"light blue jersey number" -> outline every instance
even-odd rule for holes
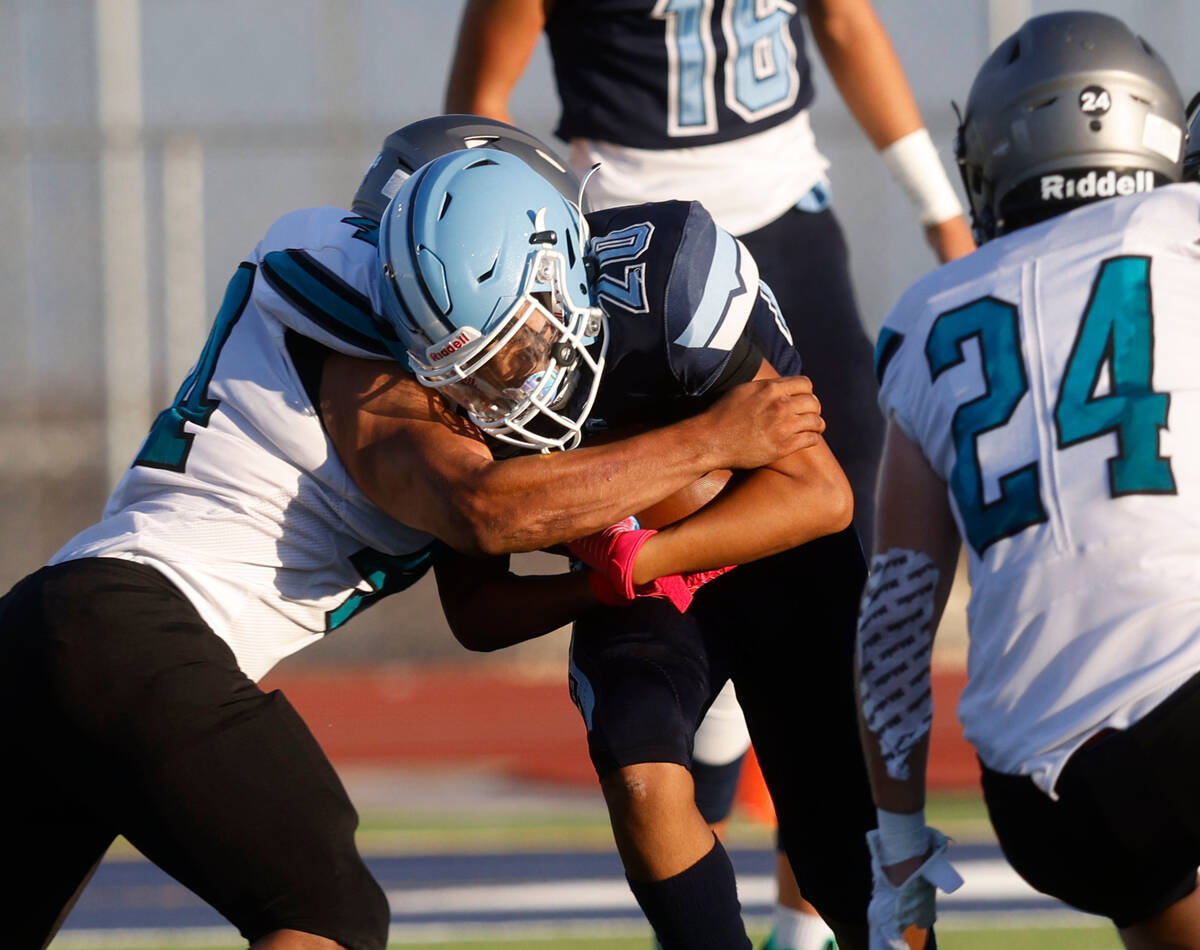
[[[674,137],[711,134],[717,132],[717,102],[720,95],[729,109],[749,123],[784,110],[794,102],[801,84],[796,65],[796,48],[788,26],[792,16],[799,15],[795,5],[785,0],[729,0],[721,6],[721,24],[728,52],[723,76],[717,77],[716,50],[712,33],[712,15],[716,0],[658,0],[651,16],[665,21],[668,69],[668,135]]]
[[[649,307],[645,282],[645,263],[628,263],[624,268],[620,278],[614,275],[615,264],[623,262],[635,262],[644,255],[653,237],[654,226],[647,221],[613,231],[592,240],[589,249],[598,266],[604,270],[595,281],[596,299],[603,299],[632,313],[649,313]]]
[[[1166,425],[1169,395],[1153,391],[1153,316],[1150,303],[1149,258],[1129,256],[1105,260],[1096,279],[1061,381],[1054,415],[1060,449],[1110,433],[1117,433],[1117,453],[1108,460],[1109,497],[1133,494],[1173,494],[1176,489],[1170,461],[1159,453],[1158,434]],[[986,386],[985,394],[957,408],[951,426],[957,456],[949,480],[970,544],[980,556],[993,543],[1046,520],[1037,462],[998,477],[999,497],[986,503],[983,496],[983,478],[977,451],[978,437],[1008,423],[1028,388],[1028,376],[1021,350],[1017,308],[990,296],[938,316],[924,348],[932,379],[963,360],[963,343],[976,339]],[[1107,375],[1107,385],[1099,393],[1101,380]]]

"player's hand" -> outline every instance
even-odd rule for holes
[[[897,865],[886,866],[881,863],[878,831],[867,832],[873,875],[872,897],[868,908],[869,950],[909,950],[903,934],[910,925],[927,930],[936,920],[936,890],[952,893],[962,885],[962,879],[946,857],[949,839],[934,828],[926,827],[931,847],[924,858],[910,859]],[[909,863],[918,865],[910,870]]]
[[[969,226],[964,217],[960,215],[925,229],[926,239],[942,264],[971,253],[977,248]]]
[[[652,529],[641,529],[636,518],[631,516],[603,530],[568,543],[569,551],[590,568],[589,585],[601,603],[612,606],[627,604],[640,597],[668,599],[680,613],[685,612],[690,604],[695,590],[726,569],[694,573],[690,584],[679,574],[666,575],[642,584],[635,584],[633,578],[634,564],[641,547],[657,532]]]
[[[602,603],[611,605],[629,603],[636,595],[633,572],[637,554],[645,543],[658,532],[652,529],[641,529],[636,518],[631,516],[622,521],[587,536],[568,542],[570,552],[595,572],[597,577],[591,585]]]
[[[734,387],[701,416],[706,437],[713,439],[718,456],[724,460],[716,467],[746,469],[760,468],[796,451],[817,445],[825,428],[819,399],[814,395],[811,381],[805,376],[759,378]]]

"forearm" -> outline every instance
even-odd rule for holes
[[[473,651],[490,652],[543,636],[570,624],[581,614],[599,603],[589,584],[587,572],[579,571],[548,575],[520,575],[509,573],[472,588],[469,600],[463,602],[461,584],[455,584],[443,600],[444,611],[452,631],[462,645]]]
[[[880,150],[905,135],[922,127],[923,122],[899,58],[886,31],[868,0],[813,0],[806,8],[814,39],[846,105],[874,146]]]
[[[545,22],[543,0],[468,0],[460,25],[456,49],[447,85],[445,108],[447,113],[464,113],[487,116],[511,123],[509,98],[528,62]]]
[[[975,245],[958,197],[927,132],[898,55],[869,0],[812,0],[807,8],[814,39],[849,110],[874,146],[879,149],[890,172],[914,206],[926,238],[942,263],[973,252]]]
[[[916,744],[905,760],[908,767],[907,777],[902,779],[896,778],[889,774],[885,764],[877,737],[867,727],[860,714],[860,733],[874,801],[877,808],[896,813],[908,814],[922,810],[925,806],[926,792],[926,772],[929,744],[928,733]]]
[[[634,581],[639,583],[671,573],[712,569],[759,559],[843,529],[852,521],[853,501],[849,483],[824,444],[795,454],[771,466],[743,474],[700,511],[661,530],[643,546],[635,566]]]
[[[481,456],[460,459],[459,466],[443,454],[428,457],[428,464],[402,466],[379,457],[371,467],[376,470],[397,472],[400,477],[378,482],[376,503],[403,522],[430,532],[455,548],[469,554],[493,554],[537,550],[592,533],[666,497],[721,464],[718,451],[705,437],[702,425],[693,419],[607,445],[499,460]],[[398,446],[406,458],[412,447]]]
[[[955,575],[959,549],[957,530],[946,496],[946,487],[925,458],[919,445],[907,437],[897,423],[890,420],[886,433],[877,498],[875,551],[858,623],[855,671],[862,743],[877,807],[906,815],[924,807],[926,766],[933,715],[932,660],[934,637],[946,606]]]
[[[815,444],[824,425],[809,381],[802,377],[760,380],[734,387],[704,413],[658,429],[595,447],[496,460],[475,427],[394,364],[335,355],[327,358],[321,384],[321,416],[339,458],[360,491],[389,516],[468,554],[487,555],[540,549],[587,535],[655,503],[715,469],[755,469]]]

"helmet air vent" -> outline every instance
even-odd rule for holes
[[[493,276],[495,271],[500,256],[498,252],[495,258],[494,258],[490,267],[476,278],[477,284],[482,284]]]

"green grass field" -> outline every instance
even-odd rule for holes
[[[466,816],[456,813],[403,813],[364,810],[359,834],[363,850],[385,852],[525,849],[563,847],[612,848],[611,834],[603,810],[574,815],[509,816],[503,819],[486,815]],[[1121,943],[1112,927],[1066,923],[1053,927],[1022,920],[1019,914],[998,916],[984,921],[951,915],[938,926],[939,950],[1121,950]],[[403,940],[389,946],[409,950],[485,950],[502,946],[532,950],[650,950],[649,932],[614,936],[546,935],[544,930],[523,933],[509,930],[483,939]],[[932,797],[927,808],[928,821],[962,843],[993,839],[982,803],[973,795]],[[245,950],[242,944],[198,944],[185,933],[174,942],[160,935],[154,942],[124,943],[119,950]],[[774,831],[760,824],[735,818],[729,829],[729,842],[736,846],[770,847]],[[52,950],[113,950],[114,946],[73,938],[67,933],[51,944]],[[765,938],[765,933],[752,931],[756,946]]]
[[[990,928],[943,928],[939,933],[939,950],[1121,950],[1121,943],[1111,927],[1024,928],[1007,926]],[[515,936],[460,942],[392,943],[390,947],[408,950],[487,950],[498,947],[518,947],[530,950],[650,950],[649,938],[641,936],[587,939],[540,939]],[[200,946],[186,944],[162,943],[153,945],[138,945],[136,950],[244,950],[244,945]],[[82,947],[86,945],[55,941],[51,948]],[[757,945],[764,938],[765,934],[753,933]]]

